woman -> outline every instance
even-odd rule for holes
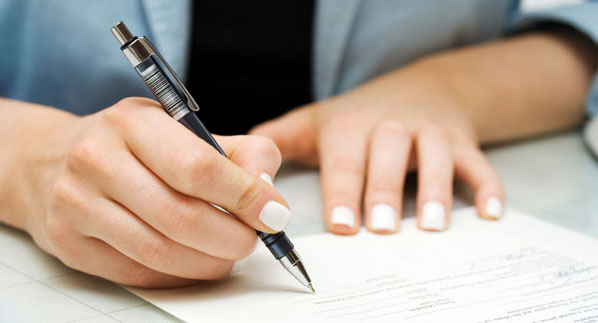
[[[422,1],[409,3],[371,0],[270,2],[217,1],[173,2],[153,0],[127,1],[5,1],[0,6],[0,92],[1,98],[0,220],[28,232],[41,248],[61,259],[65,265],[124,284],[153,287],[187,284],[199,279],[216,279],[227,275],[235,260],[247,256],[256,244],[255,229],[271,233],[284,229],[291,215],[286,203],[270,184],[283,158],[321,167],[325,222],[331,232],[354,235],[362,224],[375,233],[398,232],[405,171],[418,168],[417,218],[421,230],[440,231],[449,228],[453,177],[464,181],[473,189],[478,213],[482,219],[499,219],[505,201],[499,178],[478,147],[578,126],[585,117],[584,104],[595,69],[598,7],[594,2],[526,15],[519,14],[517,1],[498,0]],[[217,136],[230,158],[230,162],[167,116],[153,100],[130,97],[150,95],[120,53],[108,29],[121,19],[136,33],[148,35],[173,67],[186,77],[190,90],[202,107],[200,115],[212,132],[230,135],[248,132],[254,136]],[[237,216],[236,220],[209,205],[218,204]],[[236,236],[235,240],[222,241],[221,236]]]

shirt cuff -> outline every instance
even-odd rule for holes
[[[596,44],[598,43],[598,3],[585,3],[583,4],[565,6],[547,10],[542,10],[524,13],[519,12],[510,19],[507,30],[510,33],[514,33],[532,29],[543,24],[552,23],[563,25],[572,28],[585,35]],[[587,112],[590,117],[598,117],[598,75],[594,72],[594,77],[588,94],[586,98],[586,106]]]

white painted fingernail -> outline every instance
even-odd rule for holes
[[[493,218],[498,219],[502,216],[503,212],[503,208],[502,203],[498,198],[494,197],[491,197],[487,199],[485,207],[486,215]]]
[[[244,272],[248,261],[248,258],[245,258],[238,260],[234,263],[230,273],[230,276],[233,276],[238,275]]]
[[[371,217],[370,228],[373,230],[387,230],[392,231],[396,230],[396,213],[392,207],[387,204],[383,203],[379,203],[372,208],[370,213]]]
[[[443,204],[437,201],[430,201],[425,203],[423,207],[422,214],[421,223],[420,221],[421,228],[429,230],[444,230],[445,228],[446,217],[445,214],[445,209]]]
[[[355,215],[353,211],[349,208],[345,206],[336,206],[332,211],[331,223],[335,224],[345,225],[351,228],[355,227]]]
[[[261,178],[269,184],[273,186],[273,181],[271,177],[266,173],[262,173],[260,176],[260,178]]]
[[[260,213],[259,217],[262,223],[272,229],[276,231],[280,231],[284,229],[287,225],[289,223],[291,214],[290,210],[281,204],[275,201],[270,201],[265,204]]]

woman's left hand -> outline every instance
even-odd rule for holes
[[[467,99],[444,80],[438,70],[423,61],[377,78],[345,94],[298,108],[277,119],[258,125],[250,133],[269,137],[275,141],[282,153],[284,159],[320,166],[324,205],[323,214],[329,230],[339,234],[355,234],[361,226],[362,212],[366,227],[371,231],[379,233],[398,232],[401,216],[403,189],[406,171],[418,168],[417,221],[419,228],[432,231],[440,231],[448,229],[453,196],[453,176],[463,180],[475,193],[475,203],[479,216],[485,219],[498,219],[502,214],[504,202],[503,189],[498,176],[480,149],[472,116],[467,109]]]

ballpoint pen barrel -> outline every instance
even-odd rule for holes
[[[273,234],[269,234],[258,231],[258,235],[274,256],[276,259],[280,259],[286,255],[295,248],[292,242],[288,238],[284,232],[281,232]]]

